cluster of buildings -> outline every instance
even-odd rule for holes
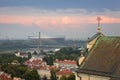
[[[50,71],[53,69],[54,70],[58,70],[56,73],[56,75],[58,79],[59,80],[62,75],[64,75],[68,76],[73,73],[72,70],[73,68],[77,68],[76,61],[74,60],[64,60],[62,61],[57,59],[54,61],[54,65],[52,66],[47,65],[47,63],[42,60],[44,59],[40,58],[31,58],[31,59],[26,61],[25,63],[24,61],[25,66],[26,64],[28,68],[32,68],[37,69],[38,73],[41,77],[42,78],[44,78],[45,75],[47,78],[48,79],[50,79],[51,73],[50,75]]]
[[[60,70],[56,72],[56,75],[58,79],[59,80],[62,75],[64,75],[68,76],[73,73],[75,74],[76,80],[120,80],[120,37],[118,36],[105,36],[105,35],[101,33],[100,22],[100,17],[98,17],[98,24],[97,33],[90,38],[88,39],[87,46],[87,51],[86,53],[81,51],[81,54],[77,60],[78,61],[72,60],[63,60],[63,61],[56,59],[54,62],[54,66],[49,66],[44,62],[41,60],[32,60],[30,63],[29,61],[25,63],[29,68],[33,68],[37,69],[39,74],[43,76],[47,75],[48,79],[50,79],[50,70],[53,69],[58,69]]]
[[[28,54],[21,52],[17,52],[14,54],[18,57],[20,57],[25,58],[23,57],[28,58]]]
[[[67,59],[63,60],[58,60],[57,58],[54,62],[54,66],[56,66],[58,68],[63,68],[70,69],[70,70],[74,68],[77,68],[76,61],[74,60],[65,60]]]
[[[12,79],[11,75],[4,72],[0,71],[0,80],[25,80],[23,79],[15,77],[13,78]]]

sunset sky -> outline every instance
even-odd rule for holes
[[[38,32],[40,32],[42,33],[42,37],[49,36],[64,36],[68,39],[74,39],[72,38],[79,39],[84,39],[93,35],[97,32],[97,22],[96,18],[99,16],[101,16],[102,20],[101,21],[101,25],[102,33],[108,36],[120,36],[120,0],[0,0],[0,39],[7,39],[5,38],[14,39],[27,39],[28,36],[38,36]]]

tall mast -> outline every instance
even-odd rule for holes
[[[39,38],[38,42],[39,40],[38,49],[38,54],[42,53],[41,52],[41,32],[39,32]]]

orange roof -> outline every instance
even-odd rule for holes
[[[72,74],[72,71],[67,69],[59,71],[55,74],[58,75],[68,75]]]
[[[1,73],[3,74],[0,74],[0,80],[14,80],[6,74],[5,73]]]
[[[56,59],[55,62],[55,63],[59,63],[72,64],[76,64],[76,61],[74,60],[62,60],[64,61]]]
[[[31,61],[27,60],[27,61],[23,63],[27,65],[32,64],[37,64],[35,65],[40,64],[44,61],[36,59],[35,61],[35,59]]]

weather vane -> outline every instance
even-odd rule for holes
[[[100,23],[101,19],[100,16],[97,17],[98,25],[100,28]]]

